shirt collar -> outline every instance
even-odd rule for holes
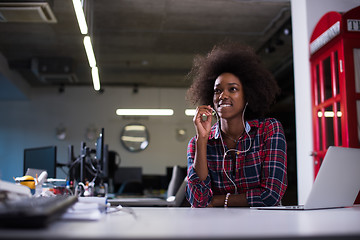
[[[220,131],[219,124],[217,121],[212,127],[209,137],[209,139],[218,139],[220,136]],[[259,126],[259,121],[258,119],[254,119],[255,120],[246,121],[245,123],[247,129],[248,127],[250,132],[252,128],[258,128]]]

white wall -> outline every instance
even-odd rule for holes
[[[297,139],[297,160],[298,182],[298,201],[301,205],[305,202],[313,183],[314,177],[313,160],[310,154],[313,148],[311,106],[310,68],[309,57],[309,41],[313,30],[317,23],[323,15],[330,11],[345,12],[355,7],[360,5],[360,0],[291,0],[292,17],[293,39],[294,66],[295,84],[296,129]]]
[[[27,148],[54,145],[58,146],[58,162],[67,162],[67,148],[69,144],[74,145],[75,154],[79,155],[81,142],[85,141],[89,147],[95,147],[94,143],[85,138],[86,129],[92,126],[105,128],[105,143],[109,145],[109,149],[119,152],[121,159],[121,166],[142,166],[144,174],[165,174],[167,166],[179,165],[186,166],[186,149],[188,141],[195,133],[191,117],[185,117],[184,112],[187,105],[185,99],[186,89],[168,89],[152,88],[144,89],[140,88],[138,94],[133,94],[132,88],[123,88],[117,87],[105,88],[104,94],[98,94],[90,87],[73,87],[65,89],[65,93],[59,94],[57,88],[47,88],[31,89],[29,99],[24,101],[0,101],[0,169],[1,179],[10,181],[15,176],[21,176],[23,167],[23,149]],[[150,138],[150,144],[145,151],[137,153],[131,153],[125,150],[120,141],[120,133],[124,125],[135,122],[141,123],[148,127]],[[115,114],[116,108],[174,108],[175,116],[161,117],[151,117],[140,119],[124,119]],[[56,138],[56,127],[63,125],[67,130],[67,138],[62,141]],[[186,140],[181,141],[176,140],[176,128],[185,128],[188,132]]]

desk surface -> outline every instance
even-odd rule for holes
[[[20,230],[0,229],[0,239],[7,239],[114,239],[230,239],[270,239],[293,238],[301,239],[305,238],[342,239],[360,239],[360,206],[350,208],[304,211],[291,211],[257,210],[246,208],[209,208],[203,209],[181,208],[132,208],[134,215],[122,211],[108,214],[98,221],[68,221],[62,220],[55,222],[45,229],[37,230]]]

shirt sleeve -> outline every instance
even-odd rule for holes
[[[246,192],[247,201],[250,206],[271,206],[279,204],[284,194],[287,187],[287,146],[284,133],[283,128],[280,122],[274,119],[268,119],[265,124],[264,131],[264,141],[262,170],[261,183],[261,187],[252,189]]]
[[[200,180],[193,166],[194,162],[195,150],[195,142],[196,138],[195,137],[190,140],[187,150],[188,171],[187,175],[188,181],[186,189],[186,197],[192,207],[207,207],[211,200],[213,195],[211,188],[211,182],[208,174],[207,178],[203,181]]]

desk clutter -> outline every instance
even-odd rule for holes
[[[97,220],[107,211],[107,183],[109,171],[108,146],[104,144],[104,129],[102,129],[100,134],[96,141],[95,150],[88,147],[85,142],[82,142],[79,156],[75,157],[73,149],[73,146],[69,146],[68,159],[68,163],[62,164],[57,162],[57,147],[53,146],[30,148],[24,150],[24,155],[23,176],[14,177],[14,182],[0,181],[0,227],[21,228],[39,228],[48,226],[49,223],[60,218],[70,220]],[[65,179],[60,178],[56,178],[56,169],[59,167],[68,167],[63,171],[67,174]]]
[[[24,176],[20,177],[14,178],[16,182],[29,187],[35,196],[42,194],[51,192],[55,194],[73,194],[79,196],[98,196],[105,197],[107,190],[107,181],[112,170],[108,171],[114,166],[109,166],[110,158],[109,160],[110,152],[108,146],[104,141],[104,128],[102,128],[95,143],[95,147],[90,147],[85,142],[81,142],[80,151],[78,155],[74,154],[74,146],[69,144],[66,163],[61,163],[57,161],[57,147],[53,146],[37,147],[24,149],[24,159],[23,170]],[[65,179],[57,179],[57,169],[60,168],[66,175]]]
[[[41,228],[46,227],[52,222],[59,219],[68,220],[99,220],[107,211],[110,204],[107,204],[107,197],[81,197],[70,192],[57,192],[57,194],[49,190],[45,190],[42,194],[32,194],[29,187],[24,185],[3,181],[0,180],[0,227],[4,228]]]
[[[167,168],[167,176],[143,175],[141,167],[121,167],[112,160],[114,154],[108,150],[108,146],[104,144],[104,130],[103,128],[96,142],[96,148],[92,149],[82,142],[79,156],[75,156],[73,146],[68,147],[68,164],[58,163],[56,158],[57,154],[56,146],[29,148],[24,150],[24,161],[23,176],[14,177],[14,182],[0,181],[0,228],[42,228],[46,227],[55,220],[65,220],[98,221],[107,213],[117,211],[126,211],[133,206],[180,206],[185,198],[185,184],[186,168],[177,166]],[[56,171],[60,166],[65,173],[67,178],[57,178]],[[129,193],[137,198],[129,200]],[[151,196],[151,202],[144,202],[149,199],[147,197]]]
[[[15,199],[2,201],[0,204],[0,226],[4,227],[19,228],[38,228],[47,226],[51,222],[57,219],[64,213],[68,210],[67,209],[77,202],[77,197],[73,195],[55,195],[57,196],[45,197],[26,197]]]

